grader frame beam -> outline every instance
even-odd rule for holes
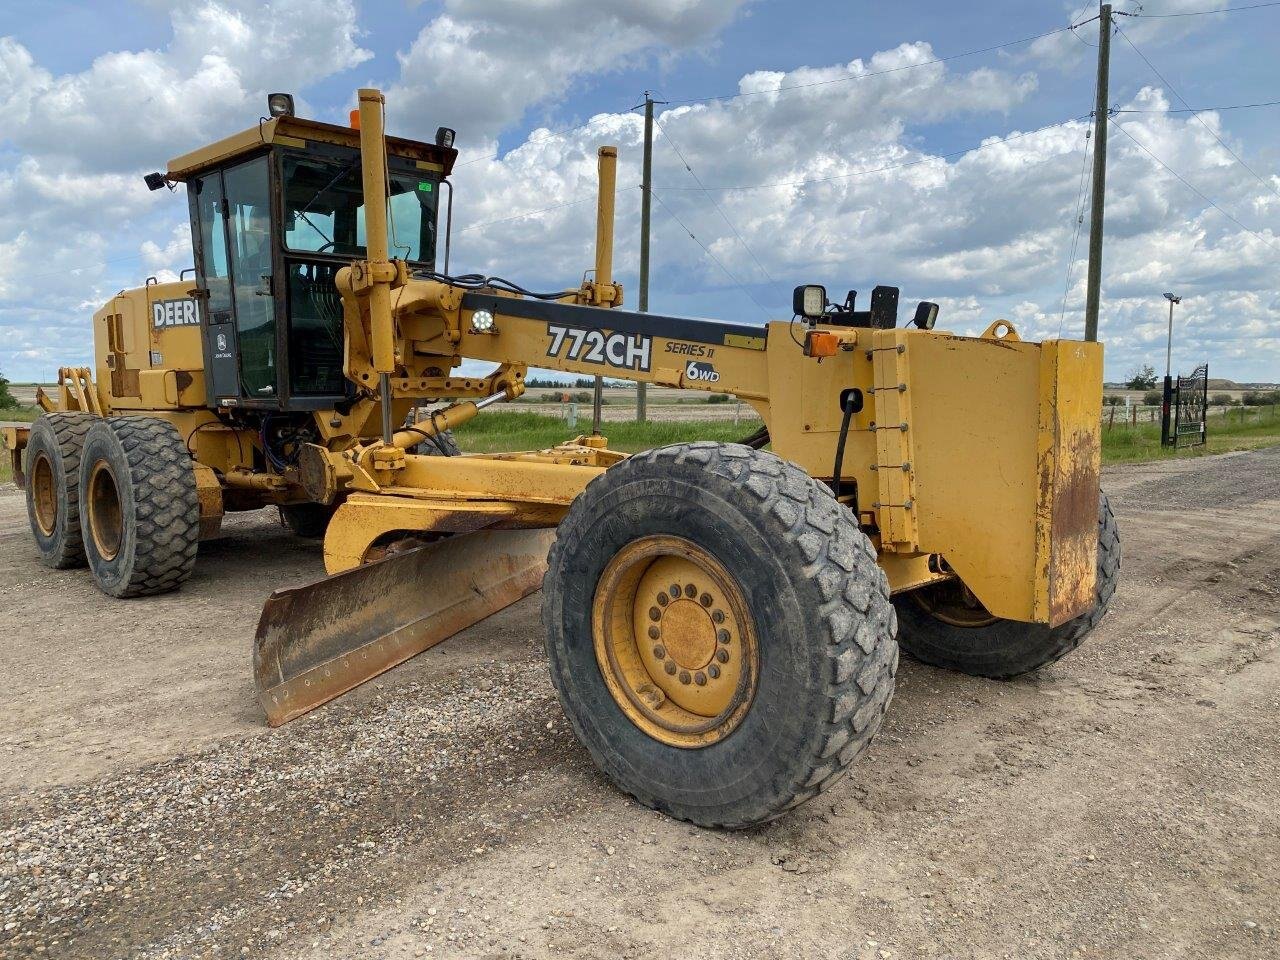
[[[994,616],[1057,625],[1087,609],[1094,585],[1093,556],[1100,461],[1092,403],[1101,388],[1101,347],[1071,342],[1024,343],[1006,321],[997,321],[978,339],[933,331],[817,326],[840,344],[833,357],[807,357],[785,321],[757,327],[470,293],[441,325],[463,330],[458,348],[467,358],[586,374],[613,373],[639,382],[724,392],[751,404],[768,427],[774,451],[817,478],[833,479],[833,460],[849,390],[860,395],[849,424],[841,480],[863,527],[876,539],[895,593],[959,575]],[[484,525],[531,526],[559,521],[549,504],[567,507],[601,468],[602,442],[593,446],[518,454],[513,459],[405,457],[372,472],[378,497],[449,502],[449,510],[380,509],[376,522],[366,507],[340,508],[332,525],[325,558],[331,573],[357,564],[371,545],[395,531],[462,533]],[[492,314],[492,324],[478,332],[471,319],[478,310]]]

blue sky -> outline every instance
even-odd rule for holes
[[[458,170],[456,267],[501,273],[530,286],[572,286],[591,260],[592,204],[585,202],[514,220],[507,217],[591,196],[595,146],[617,141],[621,155],[618,270],[634,305],[639,120],[626,112],[650,88],[667,101],[656,148],[653,309],[753,322],[786,314],[792,285],[813,280],[839,290],[897,283],[910,298],[942,302],[941,325],[971,333],[1003,315],[1033,336],[1079,335],[1084,259],[1063,302],[1087,123],[1020,136],[1091,110],[1097,25],[940,64],[920,63],[1054,30],[1097,9],[1053,3],[809,3],[727,0],[541,0],[535,14],[516,0],[350,3],[331,0],[45,3],[0,4],[0,218],[0,371],[14,380],[46,376],[56,365],[88,360],[88,315],[115,290],[187,265],[182,197],[146,194],[137,176],[201,142],[253,123],[266,89],[291,89],[315,116],[341,119],[361,84],[385,88],[391,130],[426,136],[440,123],[456,127],[467,165]],[[1120,26],[1168,81],[1159,81],[1120,35],[1114,38],[1111,105],[1153,112],[1118,116],[1135,138],[1240,222],[1228,220],[1120,133],[1113,133],[1103,320],[1110,378],[1163,357],[1164,288],[1185,295],[1175,366],[1209,360],[1213,372],[1241,380],[1279,380],[1280,140],[1275,107],[1193,116],[1160,112],[1181,106],[1168,84],[1197,108],[1280,99],[1279,8],[1167,19],[1152,15],[1222,8],[1225,0],[1154,0]],[[710,188],[835,177],[802,187],[703,192],[675,157],[671,139]],[[816,86],[721,103],[677,105],[680,100],[799,84]],[[1017,139],[970,154],[946,156],[1010,134]],[[724,265],[713,263],[672,217],[678,217]],[[597,123],[560,138],[545,135],[597,116]],[[887,70],[890,74],[849,82],[848,75]]]

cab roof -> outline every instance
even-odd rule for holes
[[[353,128],[290,116],[263,120],[256,126],[170,160],[166,176],[167,180],[183,182],[199,173],[260,149],[264,145],[279,145],[304,148],[309,140],[359,149],[360,132]],[[450,174],[457,156],[457,150],[424,142],[386,136],[387,153],[416,161],[419,168],[439,172],[443,177]]]

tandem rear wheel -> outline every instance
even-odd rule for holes
[[[86,436],[90,428],[99,418],[94,414],[82,412],[53,412],[41,414],[32,426],[26,452],[26,502],[29,520],[41,563],[52,568],[61,569],[83,566],[86,562],[82,535],[79,491],[81,454]]]
[[[85,555],[98,586],[108,595],[124,598],[171,592],[192,575],[199,537],[200,510],[191,458],[180,433],[172,424],[158,418],[127,416],[95,419],[85,438],[79,466],[80,509]]]
[[[604,773],[644,804],[698,825],[741,828],[765,822],[830,787],[864,750],[878,730],[893,693],[897,656],[895,613],[872,544],[824,486],[774,455],[735,444],[697,443],[670,446],[635,455],[594,480],[576,500],[559,527],[544,584],[543,614],[553,683],[573,729]]]

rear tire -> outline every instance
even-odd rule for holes
[[[101,418],[86,412],[53,412],[42,414],[32,425],[26,452],[26,502],[29,520],[41,563],[56,570],[84,566],[86,561],[81,528],[79,495],[80,460],[85,438],[91,426]]]
[[[180,432],[169,422],[155,418],[128,416],[107,418],[94,424],[86,437],[80,469],[80,485],[86,557],[99,587],[110,596],[124,598],[159,594],[176,589],[193,572],[199,536],[200,510],[192,461]]]
[[[892,696],[897,660],[895,613],[872,545],[825,487],[777,456],[740,445],[702,442],[664,447],[633,456],[591,482],[560,523],[544,583],[543,614],[552,679],[571,726],[600,768],[622,789],[647,806],[702,826],[740,828],[765,822],[830,787],[872,741]],[[737,688],[718,692],[715,683],[728,676]],[[698,711],[703,701],[721,708]]]
[[[901,595],[894,600],[901,628],[898,639],[902,649],[923,662],[975,676],[997,679],[1012,679],[1059,660],[1078,647],[1105,615],[1118,582],[1121,554],[1118,526],[1105,494],[1100,494],[1095,605],[1086,613],[1056,627],[998,619],[987,625],[973,627],[957,626],[936,618],[921,601],[930,599],[914,592]]]

